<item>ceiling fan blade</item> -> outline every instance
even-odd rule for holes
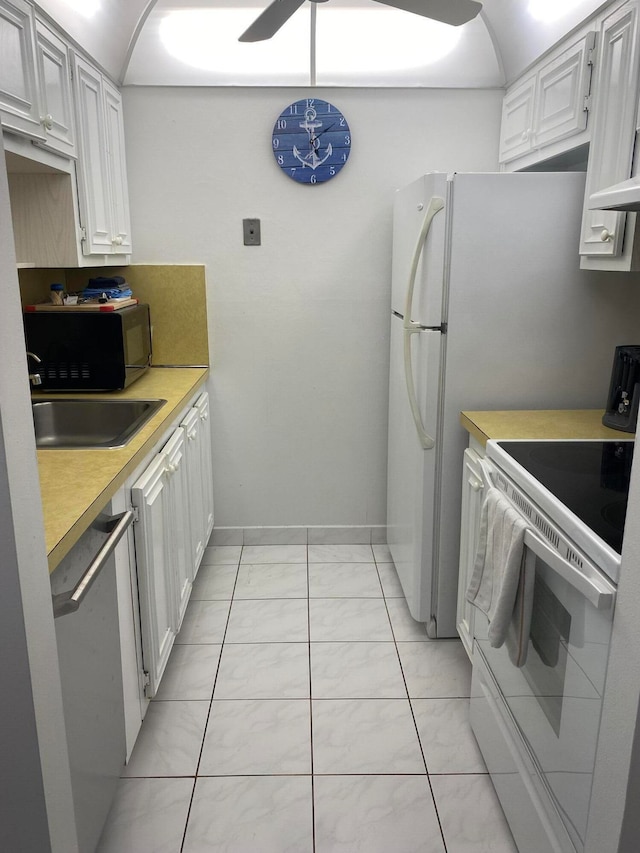
[[[277,32],[306,0],[274,0],[238,39],[241,42],[255,42],[269,39]]]
[[[475,0],[376,0],[376,2],[416,14],[455,26],[466,23],[476,17],[482,8],[482,3]]]

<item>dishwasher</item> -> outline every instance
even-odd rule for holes
[[[126,759],[125,725],[114,549],[133,520],[131,511],[114,516],[100,516],[87,531],[51,575],[51,585],[64,712],[78,841],[80,853],[94,853]]]

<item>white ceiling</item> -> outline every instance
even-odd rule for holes
[[[168,8],[205,8],[222,5],[223,0],[81,0],[38,0],[38,6],[95,59],[116,82],[167,85],[201,85],[242,84],[243,79],[208,79],[169,55],[158,41],[160,21]],[[483,0],[483,10],[479,19],[462,27],[463,35],[456,49],[448,57],[434,64],[413,70],[408,79],[387,79],[387,85],[459,86],[473,85],[478,86],[503,85],[513,80],[540,55],[596,10],[609,4],[600,0],[551,0],[551,9],[561,12],[555,21],[536,21],[529,12],[530,0]],[[329,85],[363,85],[362,71],[349,74],[332,72],[335,79],[327,80]],[[384,13],[384,7],[366,0],[333,0],[331,5],[319,7],[319,14],[332,6],[374,7]],[[306,62],[291,74],[291,80],[264,76],[260,83],[268,85],[299,82],[306,73]],[[270,0],[229,0],[228,5],[241,9],[245,7],[264,8]],[[356,48],[367,40],[363,32],[354,45],[356,65],[363,62]],[[368,80],[369,85],[385,85],[384,81],[374,76]],[[308,12],[303,8],[296,13],[302,22]],[[416,22],[422,19],[405,13],[406,18]],[[87,14],[95,6],[94,15]]]

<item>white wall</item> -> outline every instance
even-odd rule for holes
[[[300,186],[279,171],[271,150],[271,129],[284,106],[309,94],[309,90],[279,89],[128,88],[124,89],[126,139],[135,262],[205,263],[207,267],[210,332],[214,366],[212,378],[216,526],[307,525],[365,525],[385,523],[387,391],[390,284],[391,215],[394,190],[427,170],[491,170],[497,167],[501,91],[318,89],[312,92],[341,108],[351,126],[353,146],[348,165],[326,185]],[[262,223],[262,247],[243,247],[242,218],[259,217]]]

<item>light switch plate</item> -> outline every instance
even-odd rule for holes
[[[260,219],[243,219],[243,225],[244,245],[249,246],[257,246],[261,245],[260,223]]]

